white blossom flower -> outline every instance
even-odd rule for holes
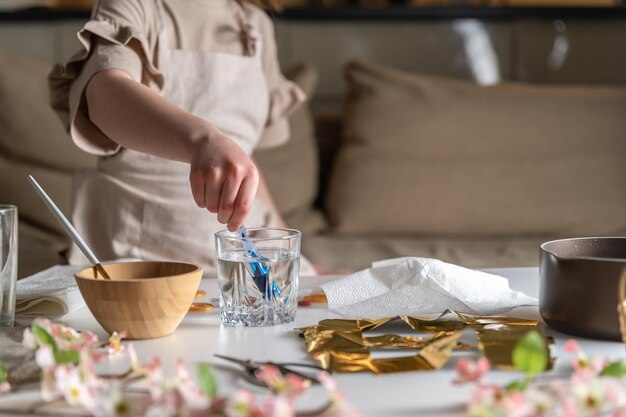
[[[93,400],[91,406],[88,410],[91,413],[96,417],[122,417],[128,414],[129,409],[129,405],[122,391],[122,388],[120,382],[115,380],[107,381],[100,380],[98,386],[93,388]]]
[[[95,407],[93,394],[89,387],[81,378],[80,372],[77,367],[70,365],[63,365],[56,367],[54,374],[55,375],[57,388],[69,405],[81,405],[88,409],[94,409]]]
[[[28,327],[24,329],[22,343],[24,347],[30,350],[34,350],[38,347],[38,343],[36,338],[29,327],[28,329]]]
[[[47,345],[44,345],[39,348],[36,353],[35,357],[37,365],[44,370],[54,368],[56,364],[52,347]]]

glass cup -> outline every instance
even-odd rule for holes
[[[0,287],[1,291],[0,298],[0,326],[12,326],[15,318],[15,290],[17,278],[17,232],[18,218],[17,207],[10,205],[0,205]]]
[[[259,228],[248,230],[249,240],[253,242],[256,248],[256,257],[245,252],[243,239],[236,232],[222,231],[215,233],[218,271],[218,285],[220,296],[221,319],[224,324],[247,326],[257,326],[276,325],[293,322],[296,316],[297,304],[301,234],[298,230],[286,229]]]

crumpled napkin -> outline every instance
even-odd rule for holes
[[[74,277],[75,272],[89,267],[89,265],[57,265],[17,281],[16,292],[16,318],[31,318],[36,317],[57,318],[85,307],[85,303],[80,293]]]
[[[521,292],[510,290],[507,278],[465,268],[435,259],[412,257],[376,262],[370,268],[322,285],[328,300],[329,309],[344,316],[374,319],[402,315],[421,316],[449,311],[477,315],[489,315],[500,314],[518,306],[537,305],[538,300]]]
[[[16,294],[16,318],[32,318],[36,317],[57,318],[86,307],[86,305],[77,285],[74,276],[76,272],[91,266],[90,264],[82,265],[57,265],[17,281]],[[103,262],[103,264],[119,262],[142,261],[137,258],[120,258]]]

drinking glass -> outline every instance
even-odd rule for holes
[[[17,278],[17,230],[18,218],[17,207],[10,205],[0,205],[0,287],[1,291],[0,298],[0,326],[13,326],[15,315],[15,289]]]
[[[221,319],[224,324],[244,326],[256,326],[275,325],[293,322],[296,316],[298,287],[301,234],[298,230],[286,229],[260,228],[248,230],[248,238],[257,247],[254,256],[245,250],[243,238],[234,232],[222,231],[215,233],[218,273],[218,283],[220,298]]]

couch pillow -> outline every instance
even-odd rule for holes
[[[610,86],[559,86],[506,83],[491,87],[482,87],[463,81],[419,75],[364,62],[353,62],[346,69],[349,92],[346,105],[342,143],[333,171],[327,199],[327,208],[333,226],[339,233],[407,233],[425,235],[462,235],[471,236],[539,235],[576,236],[626,233],[626,89]]]
[[[286,76],[301,87],[307,96],[307,101],[290,118],[290,138],[288,142],[281,146],[255,151],[253,156],[266,181],[271,194],[274,199],[278,209],[287,219],[292,216],[301,216],[302,212],[311,210],[318,191],[318,172],[319,162],[317,144],[315,137],[313,118],[308,105],[309,99],[314,93],[318,78],[317,71],[310,65],[301,65],[286,71]]]
[[[7,159],[0,155],[0,203],[17,205],[18,209],[18,214],[20,221],[25,221],[43,230],[52,232],[65,236],[65,233],[61,227],[28,182],[27,175],[33,175],[55,202],[61,211],[69,218],[70,214],[72,173],[50,169],[45,166],[11,159]]]
[[[47,78],[51,65],[14,54],[0,49],[0,151],[4,156],[67,171],[71,171],[79,168],[95,166],[96,158],[83,152],[76,148],[49,104]]]

